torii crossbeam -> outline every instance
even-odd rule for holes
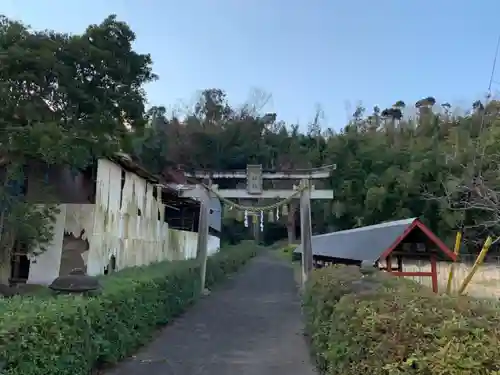
[[[302,254],[302,285],[306,282],[313,267],[311,212],[310,199],[333,199],[333,190],[316,190],[310,180],[326,179],[331,176],[332,171],[336,169],[335,165],[308,171],[284,172],[262,172],[262,165],[248,165],[246,171],[237,171],[215,172],[198,171],[193,173],[185,173],[186,177],[209,180],[209,190],[202,184],[196,185],[195,189],[182,192],[182,196],[198,198],[201,202],[197,249],[197,258],[201,263],[201,271],[202,291],[205,292],[205,281],[208,239],[208,222],[209,202],[211,194],[220,196],[229,199],[286,199],[296,194],[300,186],[300,209]],[[299,187],[295,185],[291,189],[269,190],[263,190],[263,179],[276,180],[301,180]],[[247,189],[219,189],[217,185],[210,184],[213,179],[247,179]]]

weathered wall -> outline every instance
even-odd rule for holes
[[[66,275],[74,269],[77,268],[87,269],[87,261],[89,250],[89,236],[91,236],[94,222],[94,211],[95,205],[91,204],[66,204],[66,220],[64,230],[64,235],[61,258],[61,263],[59,271],[59,275]]]
[[[46,246],[46,250],[38,256],[31,258],[29,276],[27,282],[33,284],[50,284],[59,274],[65,222],[66,222],[66,205],[59,205],[59,213],[53,226],[54,235],[51,243]],[[34,249],[36,254],[37,249]]]
[[[92,234],[89,239],[90,247],[87,265],[87,272],[92,275],[102,273],[107,266],[112,255],[116,257],[116,266],[118,270],[135,265],[144,265],[167,259],[168,225],[163,221],[164,205],[156,201],[153,197],[153,191],[158,188],[148,183],[143,179],[132,173],[126,171],[124,183],[122,190],[122,171],[121,167],[107,160],[99,160],[98,165],[96,187],[96,201]]]
[[[169,241],[167,245],[169,249],[167,259],[176,260],[182,260],[191,259],[196,257],[197,240],[198,234],[194,232],[173,229],[169,229]],[[220,249],[220,239],[215,236],[209,235],[208,240],[208,255],[213,255]]]
[[[50,283],[56,276],[68,274],[73,268],[84,268],[90,276],[102,274],[109,265],[111,255],[115,256],[117,270],[133,266],[145,265],[164,260],[188,259],[196,256],[197,233],[193,232],[170,229],[164,219],[164,205],[156,201],[153,195],[155,187],[133,173],[126,172],[122,190],[122,171],[121,167],[107,160],[99,160],[97,175],[96,204],[64,204],[64,216],[56,225],[57,243],[31,262],[30,277],[29,283]],[[220,239],[209,235],[209,256],[220,248]]]

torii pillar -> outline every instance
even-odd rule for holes
[[[310,180],[326,179],[330,177],[331,173],[336,167],[335,165],[304,172],[262,172],[262,165],[248,165],[246,171],[209,172],[199,171],[192,174],[185,173],[186,177],[211,180],[216,179],[247,179],[247,189],[219,189],[217,185],[211,185],[212,194],[202,185],[197,185],[195,189],[183,192],[182,196],[195,197],[201,201],[197,251],[197,258],[201,263],[201,271],[202,291],[206,293],[205,282],[208,241],[208,224],[209,202],[211,195],[218,196],[228,199],[286,199],[296,194],[297,189],[301,189],[300,198],[300,207],[302,254],[302,284],[305,284],[313,267],[311,208],[311,199],[333,199],[333,190],[316,190]],[[301,184],[290,189],[263,190],[263,179],[275,180],[273,179],[300,180]]]

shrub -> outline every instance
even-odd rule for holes
[[[102,278],[103,293],[96,297],[87,298],[79,296],[35,297],[27,298],[15,297],[0,304],[1,319],[0,324],[0,356],[5,367],[3,375],[88,375],[94,367],[104,363],[113,363],[130,354],[141,345],[148,341],[157,326],[165,324],[182,312],[198,298],[200,289],[199,266],[195,260],[157,263],[146,267],[130,268]],[[251,243],[244,243],[221,251],[210,258],[207,265],[207,285],[213,285],[238,268],[256,254],[257,248]]]
[[[307,286],[304,298],[304,308],[314,356],[317,360],[320,371],[327,374],[359,375],[363,373],[373,375],[434,374],[445,375],[500,374],[500,311],[496,303],[489,303],[465,297],[452,297],[436,294],[424,287],[405,279],[381,273],[368,277],[374,288],[362,289],[352,281],[360,281],[361,275],[355,267],[328,267],[314,272]]]
[[[287,244],[285,245],[278,245],[276,248],[279,255],[284,259],[292,261],[294,260],[294,251],[297,247],[299,245],[295,244]]]

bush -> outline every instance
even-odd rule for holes
[[[289,244],[282,248],[282,251],[287,254],[290,254],[291,257],[291,255],[297,247],[299,245],[295,244]]]
[[[299,245],[295,244],[290,244],[282,245],[278,244],[277,249],[277,250],[280,255],[284,259],[292,261],[294,260],[294,251],[297,247]]]
[[[3,375],[88,375],[92,369],[104,363],[113,363],[130,354],[141,345],[147,342],[157,326],[165,324],[181,313],[198,298],[200,289],[199,266],[195,260],[166,262],[143,267],[130,268],[102,278],[103,292],[98,297],[64,296],[37,298],[16,298],[0,303],[2,318],[0,322],[0,357],[5,367]],[[235,271],[257,253],[257,247],[249,242],[223,250],[209,258],[207,265],[207,284],[211,286],[225,278],[230,273]]]
[[[304,309],[313,352],[321,372],[328,374],[358,375],[363,373],[373,375],[434,374],[445,375],[500,374],[500,310],[497,303],[480,301],[465,297],[452,297],[436,294],[424,287],[403,278],[394,277],[381,272],[369,277],[359,285],[361,275],[357,267],[329,267],[313,272],[304,296]]]

